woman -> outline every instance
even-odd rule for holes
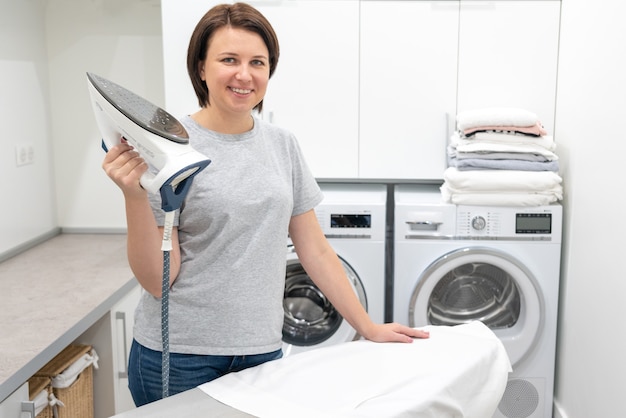
[[[170,395],[198,386],[229,372],[239,370],[281,357],[286,243],[289,234],[303,267],[346,320],[364,337],[373,341],[411,342],[413,338],[426,338],[429,333],[396,324],[374,324],[358,300],[336,255],[326,240],[317,221],[314,208],[322,199],[322,195],[301,154],[295,138],[289,132],[256,118],[252,110],[260,110],[269,80],[276,68],[279,56],[278,40],[270,24],[257,10],[243,3],[215,6],[200,20],[191,37],[188,53],[187,66],[201,109],[181,121],[189,133],[191,146],[212,159],[211,165],[196,177],[186,200],[177,217],[172,239],[169,304],[170,348]],[[128,259],[133,272],[145,290],[136,313],[134,337],[129,363],[129,384],[135,403],[141,405],[161,398],[161,353],[160,312],[163,218],[158,196],[148,195],[139,185],[139,178],[149,167],[127,143],[112,147],[104,159],[103,168],[124,193],[128,228]]]

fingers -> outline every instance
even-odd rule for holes
[[[415,339],[423,339],[431,337],[428,331],[413,328],[395,323],[389,323],[380,325],[382,332],[372,339],[375,341],[382,342],[398,342],[411,343]]]
[[[406,327],[406,335],[410,336],[414,338],[418,338],[422,339],[425,338],[429,338],[430,334],[429,332],[424,330]]]
[[[105,156],[102,167],[108,176],[121,188],[125,190],[132,188],[140,189],[139,181],[140,177],[147,169],[147,165],[143,159],[133,147],[125,143],[120,143],[110,149]]]
[[[110,148],[106,154],[103,162],[103,166],[112,162],[116,159],[122,154],[129,151],[133,150],[133,147],[126,143],[127,142],[122,142]]]
[[[428,331],[413,328],[397,324],[392,324],[396,326],[395,327],[394,331],[400,335],[400,339],[406,342],[412,342],[414,338],[422,339],[429,338],[430,335]]]

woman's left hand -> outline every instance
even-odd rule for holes
[[[384,324],[373,324],[371,328],[367,330],[367,335],[362,335],[367,339],[376,342],[396,342],[411,343],[416,338],[429,338],[429,332],[427,331],[413,328],[396,323],[388,323]]]

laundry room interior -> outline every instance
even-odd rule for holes
[[[432,0],[428,1],[344,0],[250,1],[273,24],[280,42],[280,60],[268,86],[259,120],[283,127],[295,135],[303,155],[325,198],[315,212],[326,238],[337,253],[356,292],[375,322],[398,322],[411,327],[455,325],[423,293],[438,291],[431,277],[444,276],[442,263],[458,263],[460,288],[465,278],[483,274],[462,269],[493,263],[514,279],[497,283],[512,308],[488,311],[484,319],[506,348],[512,367],[509,382],[530,383],[507,409],[506,392],[493,417],[589,418],[618,416],[621,409],[621,375],[626,373],[626,343],[618,311],[626,285],[621,279],[621,240],[626,231],[619,206],[625,141],[620,137],[619,122],[626,111],[626,52],[624,48],[626,3],[615,0]],[[93,72],[124,87],[178,117],[196,111],[198,104],[185,65],[189,38],[199,17],[220,1],[177,0],[0,0],[0,116],[6,137],[0,144],[0,172],[6,179],[0,232],[1,330],[0,360],[0,418],[18,417],[33,400],[34,381],[45,365],[78,341],[98,351],[100,367],[92,369],[92,418],[112,416],[132,409],[126,367],[133,317],[140,291],[126,260],[126,217],[124,196],[103,171],[102,137],[89,96],[87,73]],[[303,337],[326,347],[356,338],[352,327],[340,328],[333,306],[324,305],[325,321],[315,328],[319,335],[304,335],[298,327],[298,302],[302,293],[324,300],[287,247],[285,353],[301,351]],[[543,149],[512,168],[484,154],[518,152],[505,147],[481,148],[470,142],[478,138],[509,138],[518,118],[538,132],[515,132]],[[467,323],[460,313],[456,324]]]

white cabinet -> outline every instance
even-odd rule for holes
[[[550,134],[553,132],[556,97],[557,70],[560,12],[560,0],[538,1],[484,1],[462,0],[461,5],[459,42],[458,97],[458,111],[486,107],[521,107],[537,114]]]
[[[133,288],[116,303],[110,310],[74,342],[92,345],[99,355],[98,369],[94,370],[93,378],[94,390],[94,418],[105,418],[135,408],[128,387],[128,381],[126,371],[127,360],[132,340],[132,333],[134,312],[140,296],[140,287],[137,283]]]
[[[392,1],[382,0],[328,0],[251,1],[268,18],[276,30],[281,46],[281,55],[277,70],[270,82],[262,117],[294,132],[315,177],[322,179],[440,180],[447,165],[446,146],[458,112],[483,107],[520,107],[537,113],[549,132],[553,132],[554,124],[560,12],[560,0],[533,0],[482,1],[476,0]],[[185,0],[185,8],[177,2],[163,0],[164,54],[167,98],[181,97],[183,73],[174,77],[167,67],[183,61],[186,44],[179,39],[181,32],[190,32],[200,13],[214,3]]]
[[[270,82],[264,104],[263,117],[295,134],[313,174],[318,178],[357,178],[358,172],[359,50],[359,2],[355,0],[331,1],[299,0],[301,1],[250,2],[268,18],[276,32],[280,43],[280,57],[277,69]]]
[[[133,337],[134,313],[138,303],[141,293],[141,286],[136,286],[133,290],[116,305],[111,312],[112,330],[113,366],[114,374],[113,378],[114,386],[115,412],[117,414],[136,408],[128,387],[128,358]]]
[[[446,145],[450,118],[454,118],[456,107],[456,93],[459,1],[363,1],[361,5],[360,113],[359,178],[411,179],[441,179],[446,166]]]
[[[28,383],[25,383],[21,386],[7,398],[0,403],[0,418],[31,418],[33,414],[22,413],[22,402],[27,402],[29,399]]]

